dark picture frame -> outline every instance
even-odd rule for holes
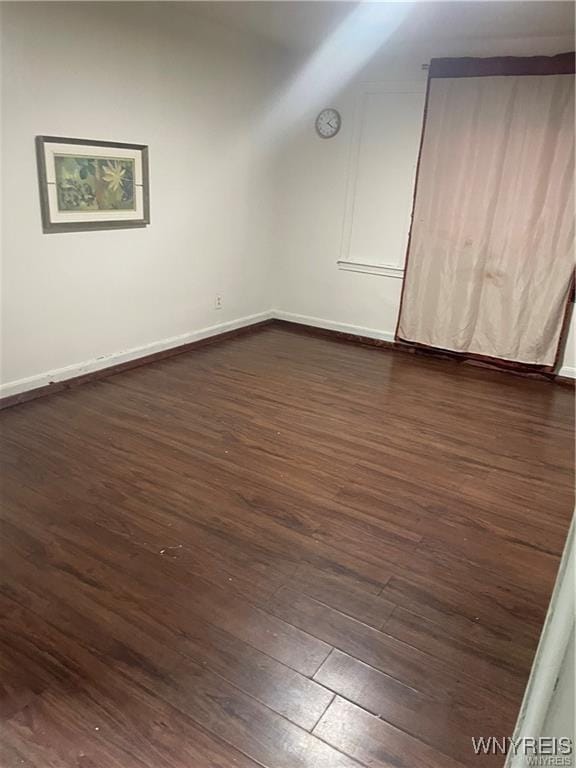
[[[150,208],[148,146],[139,144],[41,135],[35,138],[42,223],[43,232],[48,233],[108,230],[146,227],[150,222]],[[54,161],[54,145],[62,145],[62,155],[75,156],[71,150],[76,146],[85,148],[89,147],[95,152],[87,154],[82,152],[89,160],[93,157],[106,162],[116,163],[115,157],[119,156],[118,150],[125,150],[130,156],[129,161],[137,171],[137,176],[132,181],[131,192],[134,199],[133,210],[126,205],[124,210],[98,209],[95,202],[91,208],[73,208],[62,209],[56,182],[56,171],[51,165]],[[87,182],[86,187],[94,200],[91,187]],[[112,187],[118,189],[118,182],[112,181]]]

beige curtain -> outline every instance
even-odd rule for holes
[[[564,74],[540,76],[452,77],[431,79],[405,280],[397,338],[446,350],[552,367],[557,353],[573,268],[574,212],[574,75]]]

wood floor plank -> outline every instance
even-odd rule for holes
[[[170,567],[177,563],[178,570],[201,578],[229,591],[231,588],[255,602],[266,599],[294,573],[295,564],[285,573],[272,560],[254,552],[247,545],[242,556],[220,537],[214,539],[206,536],[204,531],[189,520],[186,525],[179,526],[172,516],[163,523],[148,524],[145,505],[124,505],[121,519],[112,508],[53,490],[49,498],[31,489],[4,483],[3,494],[9,506],[6,514],[8,518],[10,508],[18,508],[17,523],[22,517],[22,512],[36,516],[40,510],[50,522],[51,531],[60,538],[71,541],[86,549],[94,539],[110,559],[127,561],[136,558],[155,563],[158,568],[167,570],[166,579],[171,579]],[[158,555],[163,555],[164,564],[157,563]],[[77,515],[80,507],[83,516]],[[85,535],[88,528],[90,536]]]
[[[521,697],[525,687],[525,674],[509,669],[499,663],[501,657],[512,655],[503,653],[502,644],[495,653],[480,632],[472,633],[468,638],[460,637],[449,628],[428,620],[398,606],[385,622],[383,628],[385,633],[448,663],[472,678],[482,680],[484,685],[493,690],[507,689],[516,696]]]
[[[0,734],[3,768],[73,768],[125,768],[351,768],[358,765],[447,766],[452,759],[472,768],[478,760],[467,748],[474,727],[478,735],[511,734],[541,628],[574,504],[574,393],[550,384],[271,327],[2,411],[0,415],[2,566],[0,570]]]
[[[467,701],[457,698],[440,701],[437,697],[419,691],[336,649],[315,675],[315,679],[340,696],[353,702],[363,709],[464,764],[470,763],[473,757],[471,737],[476,736],[512,732],[516,716],[516,707],[513,703],[496,701],[494,696],[488,697],[471,693]],[[502,760],[482,756],[487,765],[500,765]]]
[[[358,587],[340,575],[328,574],[312,567],[308,564],[302,564],[297,570],[288,583],[295,591],[300,591],[337,610],[375,628],[380,628],[395,608],[396,604],[381,596],[368,593]]]
[[[448,663],[380,631],[376,630],[306,596],[283,586],[271,600],[271,608],[278,616],[333,646],[418,690],[442,701],[455,699],[464,702],[468,699],[471,685],[475,683],[475,695],[478,699],[493,700],[493,692],[497,692],[500,699],[514,701],[516,697],[505,685],[496,685],[497,680],[477,680],[468,673],[462,664]]]
[[[418,546],[415,555],[415,560],[436,562],[449,565],[455,573],[494,571],[499,574],[501,587],[513,585],[529,593],[544,596],[550,594],[554,583],[553,575],[559,564],[559,557],[554,555],[538,551],[533,552],[531,556],[535,566],[530,572],[525,572],[526,548],[518,546],[510,545],[506,542],[493,538],[492,542],[473,543],[478,537],[461,537],[458,548],[447,536],[441,539],[437,537],[425,537]],[[537,577],[538,573],[550,573],[548,578]]]
[[[121,548],[117,551],[117,559],[109,559],[114,543],[106,536],[106,547],[99,559],[97,553],[102,542],[91,540],[88,527],[84,527],[83,536],[75,548],[63,542],[70,542],[68,536],[60,538],[60,544],[53,556],[48,548],[43,548],[39,538],[22,529],[27,519],[24,512],[18,522],[3,521],[3,528],[21,550],[22,557],[35,556],[35,561],[32,570],[36,570],[37,578],[60,579],[71,576],[71,585],[78,579],[81,588],[87,588],[94,597],[111,599],[118,595],[118,605],[122,607],[122,599],[129,605],[137,602],[147,615],[154,615],[154,610],[165,611],[174,605],[174,611],[188,612],[192,621],[198,620],[217,627],[304,675],[311,676],[330,652],[330,646],[241,598],[232,589],[233,583],[228,583],[228,591],[185,571],[183,587],[178,582],[180,560],[163,556],[159,551],[153,558],[146,552],[131,553],[127,558]],[[114,591],[105,588],[107,583],[116,582],[120,585],[122,577],[130,573],[134,579],[125,586],[118,586]],[[17,568],[14,556],[6,558],[6,569]],[[174,586],[166,588],[165,577],[171,577]],[[82,561],[82,572],[76,565]]]
[[[172,603],[162,595],[145,602],[140,595],[120,589],[113,594],[101,590],[99,584],[104,583],[91,577],[87,579],[67,569],[65,559],[61,557],[54,572],[44,573],[43,590],[49,590],[55,600],[67,601],[67,596],[74,590],[76,603],[81,601],[87,611],[104,616],[107,622],[119,621],[124,633],[128,633],[124,622],[130,621],[134,629],[142,633],[137,653],[145,656],[147,649],[145,639],[171,650],[176,661],[180,664],[180,655],[189,659],[194,667],[198,666],[215,673],[305,729],[313,727],[331,699],[331,695],[319,685],[277,661],[272,657],[215,626],[198,618],[197,614],[188,610],[186,604]],[[35,587],[25,563],[18,564],[13,557],[7,567],[5,577],[18,586],[0,586],[0,590],[19,599],[24,604],[47,618],[56,610],[53,603],[46,604],[40,591]],[[286,640],[265,625],[261,628],[271,652],[280,655]],[[108,638],[103,636],[102,641],[107,648]],[[82,640],[82,633],[76,633],[78,640]],[[328,647],[320,658],[324,659],[328,651]]]
[[[100,768],[115,764],[128,768],[132,766],[156,768],[160,765],[164,768],[213,768],[215,761],[219,768],[255,768],[256,763],[228,744],[199,726],[182,712],[146,687],[135,685],[112,664],[109,658],[95,655],[32,613],[17,607],[18,617],[11,625],[17,633],[25,624],[27,641],[7,649],[6,642],[0,644],[0,657],[11,669],[10,678],[27,676],[30,686],[43,689],[43,693],[6,723],[3,732],[27,755],[30,762],[42,761],[48,753],[67,765],[85,764]],[[56,678],[48,688],[44,683],[51,677]],[[68,709],[73,701],[73,718]],[[5,600],[1,606],[6,612],[7,604]]]
[[[153,502],[156,513],[170,511],[167,522],[172,522],[172,515],[178,507],[204,530],[223,541],[224,546],[233,543],[238,546],[257,547],[261,555],[274,563],[274,568],[289,576],[295,571],[295,563],[303,560],[321,571],[347,576],[361,587],[378,592],[391,573],[380,557],[368,562],[356,553],[349,553],[325,543],[293,526],[293,518],[282,514],[280,523],[276,518],[270,520],[259,510],[253,512],[245,497],[250,486],[261,482],[261,463],[254,464],[260,468],[248,482],[226,471],[223,480],[239,488],[231,500],[229,493],[224,493],[220,483],[210,485],[208,480],[199,481],[197,474],[186,481],[187,495],[174,489],[174,484],[182,484],[182,474],[187,471],[188,459],[170,450],[162,477],[158,467],[160,444],[150,448],[149,464],[143,466],[142,475],[129,498],[118,497],[114,476],[121,471],[121,463],[114,462],[107,470],[109,476],[107,484],[94,483],[87,477],[72,478],[60,469],[75,459],[69,445],[74,429],[73,423],[55,445],[52,431],[42,435],[42,441],[49,447],[48,462],[53,463],[55,455],[60,457],[59,469],[45,468],[49,473],[51,489],[76,495],[79,501],[88,494],[103,508],[120,503],[129,511],[133,508],[139,521],[127,520],[124,525],[145,529],[149,537],[158,532],[158,522],[147,523],[145,509]],[[34,454],[34,465],[46,466],[43,450],[39,450],[34,439],[20,432],[19,439],[27,446],[21,461]],[[196,455],[195,468],[205,467],[207,477],[213,474],[212,463],[204,457],[201,461]],[[269,488],[270,501],[267,508],[275,511],[279,490]],[[302,504],[310,497],[301,490]],[[104,439],[99,439],[96,446],[99,452]],[[147,454],[140,448],[140,457]],[[167,530],[172,539],[173,530]],[[183,473],[177,471],[179,464]]]
[[[97,625],[110,626],[110,617],[101,609],[94,613],[96,621],[90,624],[85,648],[99,656],[105,655],[114,668],[120,666],[123,674],[189,717],[199,725],[267,768],[353,768],[357,763],[337,751],[216,676],[183,658],[172,649],[159,643],[130,617],[115,617],[113,638],[108,636]],[[38,645],[46,647],[45,635],[26,626],[26,620],[19,621],[13,613],[10,637],[4,637],[4,643],[16,657],[19,653],[26,664],[42,665],[36,650]],[[78,659],[73,660],[59,647],[48,652],[53,668],[52,676],[66,680],[73,691],[74,675],[82,675]]]
[[[383,595],[389,601],[431,621],[445,628],[453,639],[467,642],[472,646],[483,648],[497,668],[502,668],[525,675],[529,670],[538,640],[537,625],[528,611],[524,612],[521,605],[517,611],[510,602],[506,607],[495,601],[489,596],[467,591],[466,588],[457,589],[438,580],[432,581],[411,575],[392,577],[383,590]]]
[[[373,768],[413,768],[417,765],[421,768],[463,768],[461,763],[414,738],[349,702],[337,697],[314,730],[314,734],[352,756],[364,765]]]

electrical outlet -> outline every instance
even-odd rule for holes
[[[221,295],[216,295],[215,300],[214,309],[219,310],[223,308],[223,300]]]

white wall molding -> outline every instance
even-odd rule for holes
[[[373,264],[364,263],[342,260],[338,260],[337,263],[338,268],[343,270],[383,276],[399,279],[403,279],[404,273],[404,268],[395,265]]]
[[[390,342],[394,342],[394,333],[386,331],[327,320],[322,318],[314,317],[287,312],[279,310],[274,310],[273,315],[275,319],[283,320],[324,329],[336,331]]]
[[[384,80],[379,82],[364,82],[359,85],[352,138],[348,162],[342,238],[338,268],[392,277],[402,277],[404,260],[411,217],[413,190],[420,135],[420,126],[411,124],[404,137],[406,145],[412,140],[413,147],[412,158],[406,155],[404,166],[411,172],[402,175],[409,181],[405,186],[397,180],[399,158],[397,151],[390,157],[390,147],[386,150],[381,136],[375,146],[372,135],[372,144],[366,145],[368,134],[373,133],[373,126],[369,122],[371,100],[388,97],[415,97],[419,112],[423,113],[426,81],[388,81]],[[393,168],[384,160],[388,173],[392,170],[394,177],[386,182],[393,185],[393,191],[384,192],[378,184],[366,198],[366,183],[371,183],[365,177],[368,168],[381,165],[384,158],[392,162]],[[373,212],[371,222],[358,220],[359,210],[365,209],[370,199],[382,202],[378,213]],[[370,145],[376,153],[374,160],[368,161],[362,152],[368,152]],[[389,263],[383,263],[379,257],[385,250],[389,251]],[[358,199],[360,188],[364,191],[359,204]],[[389,208],[396,205],[390,219]],[[382,233],[375,231],[374,226],[381,227]],[[391,231],[396,234],[390,242]],[[374,215],[380,223],[375,224]]]
[[[45,386],[53,383],[60,382],[127,362],[159,352],[173,349],[186,344],[219,335],[228,331],[250,326],[273,318],[272,312],[267,311],[225,322],[187,333],[167,338],[120,352],[100,356],[96,358],[20,379],[0,384],[0,397],[7,397]]]

